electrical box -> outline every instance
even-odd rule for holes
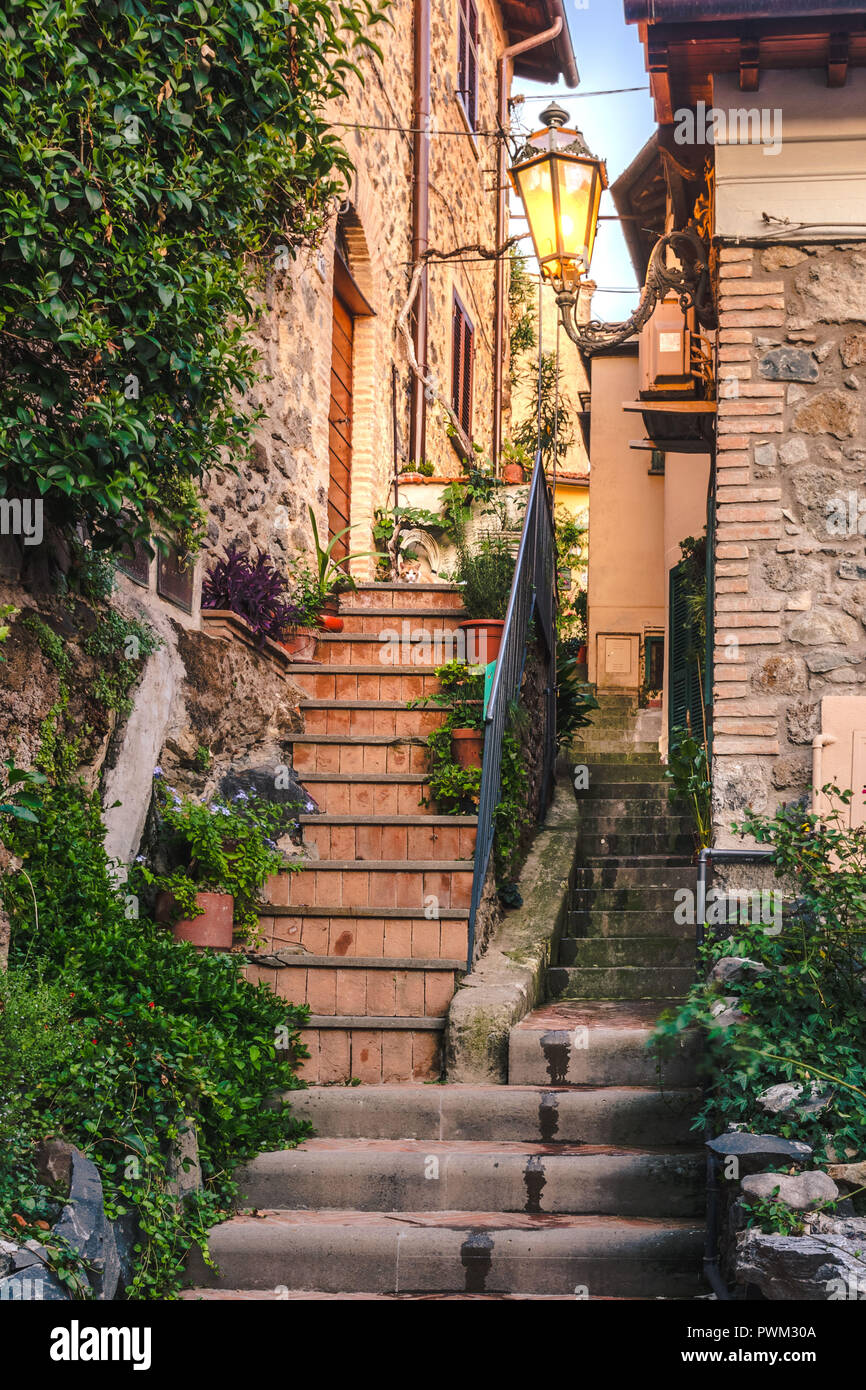
[[[682,311],[677,297],[669,295],[655,310],[640,334],[639,345],[640,394],[672,391],[680,394],[694,384],[691,368],[691,333],[686,315]]]

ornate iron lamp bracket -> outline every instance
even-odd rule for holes
[[[657,304],[673,291],[678,295],[683,312],[694,307],[702,321],[706,319],[712,307],[708,258],[706,245],[692,227],[663,236],[653,248],[639,304],[629,319],[621,323],[609,324],[596,319],[578,326],[574,317],[578,294],[577,287],[556,276],[553,283],[563,326],[569,338],[583,351],[588,353],[622,343],[639,331],[650,318]],[[677,268],[670,268],[664,263],[668,249],[678,255],[681,263]]]

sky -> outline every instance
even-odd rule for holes
[[[593,154],[606,160],[610,183],[629,165],[656,128],[637,27],[624,23],[622,0],[589,0],[583,9],[572,0],[564,0],[580,79],[579,87],[573,91],[560,82],[556,87],[515,78],[512,93],[531,96],[516,113],[524,130],[538,129],[545,99],[555,98],[569,113],[569,126],[581,129]],[[593,315],[609,322],[627,318],[637,302],[637,287],[633,269],[619,223],[600,221],[593,257],[592,277],[600,287],[593,300]],[[609,192],[602,199],[601,214],[615,214],[616,210]],[[628,87],[640,87],[644,90],[612,95],[588,95]],[[604,289],[631,287],[633,293],[602,293]],[[525,228],[525,222],[513,225],[514,232]]]

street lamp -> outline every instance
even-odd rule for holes
[[[567,113],[554,102],[540,114],[545,128],[530,136],[508,173],[523,204],[542,276],[553,284],[562,322],[568,337],[582,350],[589,351],[623,342],[639,330],[651,316],[657,303],[674,290],[684,311],[695,305],[701,312],[709,306],[709,271],[706,249],[698,233],[691,228],[661,237],[651,252],[645,284],[636,311],[623,323],[609,325],[597,320],[578,326],[574,317],[581,278],[589,274],[602,192],[608,185],[605,163],[590,152],[580,131],[566,129]],[[669,250],[680,262],[671,268],[666,264]]]

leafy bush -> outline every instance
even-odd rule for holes
[[[580,681],[577,676],[577,652],[581,643],[573,638],[557,643],[556,732],[558,748],[570,743],[578,730],[591,724],[592,711],[600,707],[588,685]]]
[[[820,1162],[851,1150],[857,1159],[866,1155],[866,828],[848,829],[838,804],[822,819],[796,804],[779,808],[772,817],[750,813],[734,828],[771,847],[774,870],[791,892],[780,920],[756,921],[757,911],[729,926],[731,936],[707,944],[705,967],[721,956],[742,956],[765,967],[766,973],[747,972],[723,985],[695,984],[684,1006],[663,1021],[656,1036],[663,1050],[689,1026],[699,1026],[707,1033],[711,1089],[699,1123],[709,1122],[717,1133],[728,1124],[739,1124],[755,1132],[767,1132],[768,1118],[757,1103],[762,1091],[783,1081],[803,1084],[802,1102],[811,1100],[811,1085],[832,1098],[826,1110],[797,1107],[772,1118],[772,1132],[812,1145]],[[722,995],[732,998],[744,1021],[720,1027],[715,1013]],[[826,788],[835,803],[848,803],[852,793]]]
[[[262,647],[267,638],[278,641],[291,626],[301,623],[304,615],[300,607],[287,598],[287,580],[276,568],[268,555],[259,550],[255,558],[241,550],[237,541],[227,547],[225,558],[217,558],[203,579],[201,608],[229,610],[244,618]]]
[[[461,598],[468,618],[505,619],[516,562],[504,535],[492,532],[471,544],[461,538],[458,542],[458,560],[455,578],[461,587]]]
[[[38,823],[0,821],[4,845],[24,859],[28,871],[0,878],[0,894],[11,919],[10,970],[36,973],[43,989],[63,989],[69,1000],[70,1029],[78,1044],[69,1055],[56,1059],[48,1093],[37,1075],[15,1099],[16,1114],[34,1116],[31,1133],[61,1135],[81,1147],[99,1166],[110,1216],[134,1212],[141,1232],[130,1293],[134,1297],[166,1297],[177,1288],[186,1252],[192,1242],[204,1243],[207,1226],[225,1214],[235,1190],[230,1173],[261,1149],[283,1147],[301,1138],[308,1127],[293,1120],[276,1094],[297,1086],[292,1059],[306,1055],[296,1032],[308,1014],[241,978],[238,958],[227,953],[199,952],[135,914],[135,903],[121,891],[105,856],[99,798],[79,785],[59,785],[45,790]],[[28,1157],[33,1147],[24,1139],[13,1153],[0,1151],[0,1231],[17,1237],[45,1235],[41,1229],[12,1222],[12,1212],[32,1216],[35,1202]],[[179,1204],[169,1188],[169,1144],[192,1121],[196,1126],[205,1182],[205,1191]]]
[[[712,788],[710,778],[708,748],[705,741],[698,741],[689,730],[680,728],[673,730],[668,751],[668,762],[665,772],[666,779],[670,781],[669,798],[671,804],[684,803],[688,805],[694,820],[697,839],[701,848],[709,846],[712,842]]]
[[[153,523],[178,531],[197,523],[197,492],[187,486],[230,455],[245,455],[256,414],[241,401],[256,377],[256,357],[244,334],[254,315],[252,292],[264,266],[285,267],[300,245],[318,236],[328,210],[345,189],[351,161],[327,124],[327,105],[344,92],[354,48],[372,48],[371,31],[383,16],[366,0],[297,0],[289,8],[278,0],[212,0],[208,5],[72,0],[60,7],[4,0],[0,33],[0,220],[4,271],[0,299],[0,371],[5,387],[0,413],[0,492],[44,497],[48,520],[67,525],[90,519],[107,542],[149,533]]]

